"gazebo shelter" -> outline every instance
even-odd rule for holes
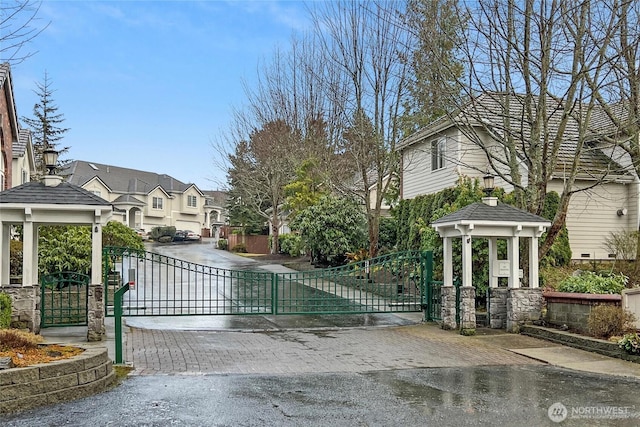
[[[472,204],[433,222],[432,226],[443,239],[443,285],[441,289],[442,325],[444,329],[460,329],[461,333],[474,333],[476,325],[475,298],[476,294],[472,278],[472,239],[478,238],[487,239],[489,246],[489,294],[487,300],[490,328],[505,328],[510,331],[517,331],[520,323],[539,319],[541,315],[542,301],[542,293],[539,284],[538,242],[540,237],[552,223],[541,217],[505,204],[499,204],[496,197],[485,197],[482,201]],[[453,240],[458,238],[462,240],[462,282],[460,290],[460,323],[456,322],[456,288],[454,287],[452,245]],[[519,238],[529,238],[529,264],[528,287],[521,287],[520,252]],[[507,260],[498,260],[498,239],[505,239],[507,243]],[[508,277],[508,284],[507,288],[498,286],[500,277]]]
[[[37,333],[40,328],[40,289],[38,270],[38,230],[40,226],[55,225],[91,225],[92,234],[91,276],[88,292],[88,341],[102,340],[104,336],[104,317],[101,255],[102,251],[102,228],[111,218],[112,206],[104,199],[82,188],[62,181],[62,177],[55,175],[46,175],[42,182],[31,182],[0,192],[0,291],[12,296],[13,312],[11,320]],[[23,259],[21,284],[10,284],[10,243],[12,226],[22,226],[23,234]]]

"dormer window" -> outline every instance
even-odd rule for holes
[[[187,197],[187,206],[190,207],[196,208],[197,206],[197,196],[189,195]]]

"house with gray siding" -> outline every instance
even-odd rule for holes
[[[504,188],[508,193],[514,188],[499,177],[500,173],[509,175],[509,170],[495,162],[490,163],[487,151],[498,152],[504,148],[501,139],[510,131],[504,128],[496,131],[504,122],[494,97],[482,95],[476,101],[472,111],[463,109],[455,115],[441,118],[402,141],[398,149],[401,155],[401,199],[410,199],[423,194],[431,194],[456,185],[458,177],[482,178],[488,170],[496,176],[496,186]],[[596,132],[606,133],[607,119],[601,115],[593,114],[590,128],[596,130],[588,149],[581,154],[579,172],[571,190],[576,192],[572,195],[566,221],[573,258],[579,260],[616,258],[605,246],[603,242],[615,232],[639,230],[639,181],[629,166],[630,162],[624,155],[598,142]],[[580,123],[571,120],[566,127],[561,148],[557,154],[556,168],[552,172],[547,190],[562,193],[566,170],[570,167],[576,155],[576,144]],[[525,143],[529,132],[517,118],[523,116],[522,104],[512,102],[513,107],[521,111],[510,111],[512,126],[520,128],[512,134],[524,135]],[[548,121],[548,132],[559,132],[558,117],[563,111],[556,109]],[[522,161],[518,170],[526,183],[528,173]],[[478,105],[483,105],[480,113]]]

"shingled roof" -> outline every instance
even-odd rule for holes
[[[0,192],[0,204],[26,204],[37,205],[42,204],[65,205],[83,205],[110,206],[109,202],[98,196],[78,186],[64,182],[54,187],[50,186],[46,186],[41,182],[29,182],[19,186]]]
[[[500,223],[537,224],[535,223],[546,224],[550,223],[547,219],[506,204],[498,203],[497,206],[490,206],[481,202],[476,202],[443,217],[433,222],[433,225],[437,225],[461,222],[493,222]]]
[[[113,192],[118,193],[147,194],[159,186],[168,194],[175,193],[182,193],[194,184],[187,184],[173,177],[166,174],[160,174],[98,163],[77,160],[70,163],[65,170],[60,174],[67,176],[68,181],[78,186],[82,186],[91,180],[97,177]]]
[[[509,138],[526,143],[531,140],[532,129],[530,122],[536,118],[528,118],[527,99],[524,95],[486,92],[473,99],[464,107],[450,115],[441,117],[401,142],[398,147],[402,149],[424,140],[452,126],[473,127],[480,127],[490,132],[495,139],[500,140]],[[631,176],[631,171],[621,165],[601,150],[598,145],[604,138],[615,134],[616,126],[600,107],[592,108],[586,134],[587,146],[582,150],[579,168],[579,172],[587,176],[608,171],[614,175]],[[566,123],[562,136],[562,143],[557,155],[556,172],[561,174],[566,164],[571,164],[574,160],[581,133],[586,132],[580,129],[582,123],[574,117],[580,111],[575,111]],[[550,141],[560,133],[560,125],[565,112],[563,103],[548,99],[546,130]],[[612,110],[621,115],[625,115],[623,107],[613,105]],[[509,102],[504,102],[507,96]],[[534,98],[534,104],[538,101]]]
[[[12,148],[12,152],[13,158],[17,158],[25,155],[30,136],[30,130],[26,129],[20,129],[18,135],[18,139],[13,142]]]

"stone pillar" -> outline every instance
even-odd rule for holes
[[[508,289],[507,308],[507,324],[506,326],[508,331],[518,333],[520,325],[526,323],[541,319],[541,314],[543,302],[542,288],[516,288],[514,289]]]
[[[27,329],[36,334],[40,332],[41,315],[40,310],[40,287],[36,285],[34,286],[6,286],[0,287],[0,291],[9,295],[12,301],[12,310],[11,327],[19,329]]]
[[[502,329],[506,327],[507,319],[507,308],[508,288],[489,288],[489,299],[487,303],[489,307],[489,327],[495,329]]]
[[[463,335],[471,335],[475,334],[476,328],[475,295],[475,288],[472,286],[464,286],[460,288],[460,333]]]
[[[441,316],[442,322],[441,327],[446,330],[455,329],[457,328],[456,315],[456,290],[454,286],[443,286],[440,288],[441,292]]]
[[[87,314],[88,318],[87,341],[91,342],[103,340],[105,336],[104,313],[104,289],[102,284],[91,284],[88,289],[88,303]]]

